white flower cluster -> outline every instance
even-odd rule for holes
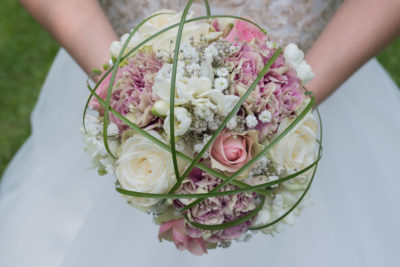
[[[284,51],[284,55],[286,62],[290,64],[295,70],[296,71],[299,78],[305,84],[312,80],[315,76],[311,68],[304,59],[304,52],[300,50],[296,44],[291,43],[287,45]]]
[[[176,85],[175,94],[175,134],[178,136],[184,136],[191,128],[194,117],[206,121],[210,130],[217,130],[216,116],[227,116],[239,100],[238,96],[224,94],[224,90],[228,88],[229,84],[228,78],[229,72],[226,67],[213,68],[213,62],[220,54],[219,49],[214,42],[204,47],[204,49],[197,48],[190,44],[183,44],[181,48],[181,52],[177,67]],[[170,92],[172,77],[172,64],[165,62],[155,77],[153,88],[154,93],[162,100],[155,103],[153,110],[154,113],[167,117],[164,121],[164,129],[169,135],[170,119],[169,112]],[[236,127],[233,120],[230,127]]]
[[[82,128],[82,132],[84,133],[85,149],[86,152],[91,155],[92,159],[92,167],[98,169],[99,174],[114,173],[115,160],[108,154],[104,145],[103,139],[102,135],[103,123],[98,120],[98,118],[87,114],[85,118],[86,134]],[[109,137],[109,147],[112,153],[115,154],[120,146],[120,143],[116,137],[119,133],[118,127],[115,124],[111,123],[108,125],[108,129],[107,133]]]

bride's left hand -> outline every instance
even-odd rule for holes
[[[306,57],[307,62],[311,65],[315,74],[315,78],[307,86],[308,89],[314,92],[318,103],[320,103],[324,100],[359,68],[394,40],[400,33],[400,15],[399,17],[400,4],[400,0],[345,0],[342,5],[307,54]]]

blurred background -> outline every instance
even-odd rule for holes
[[[8,163],[19,148],[30,134],[30,114],[35,104],[42,85],[54,57],[59,49],[59,45],[54,41],[48,33],[44,31],[22,7],[17,0],[2,0],[0,11],[0,91],[1,95],[0,100],[0,179]],[[399,86],[400,84],[400,37],[395,42],[379,55],[378,59],[388,71]]]

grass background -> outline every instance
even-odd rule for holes
[[[33,19],[22,7],[17,0],[2,0],[0,11],[0,90],[1,94],[0,101],[0,177],[12,157],[30,134],[30,113],[35,104],[43,82],[50,66],[59,46]],[[379,55],[378,59],[389,72],[395,81],[400,85],[400,39],[398,38],[395,42]]]

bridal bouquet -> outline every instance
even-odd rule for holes
[[[227,247],[233,240],[246,241],[255,231],[270,234],[278,232],[283,223],[292,224],[305,203],[304,199],[314,177],[321,150],[317,137],[318,121],[311,111],[315,98],[302,86],[314,76],[311,69],[303,59],[304,55],[294,44],[290,44],[283,50],[268,39],[265,31],[255,23],[245,18],[224,15],[193,18],[188,13],[191,0],[181,14],[166,9],[156,12],[111,46],[112,63],[103,65],[99,82],[93,87],[88,84],[91,93],[84,112],[85,150],[90,153],[99,174],[112,173],[117,177],[116,190],[133,206],[153,216],[159,227],[158,238],[173,241],[178,249],[187,249],[194,254],[200,255],[217,246]]]

